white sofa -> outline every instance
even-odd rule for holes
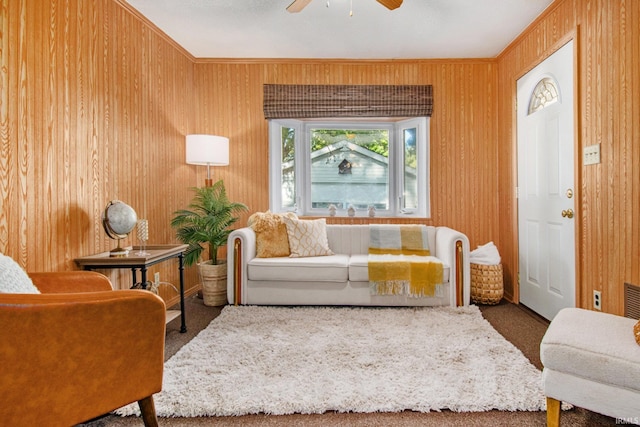
[[[256,234],[250,227],[233,230],[228,239],[228,300],[230,304],[271,305],[339,305],[362,306],[453,306],[469,304],[470,292],[469,241],[465,234],[446,227],[427,226],[429,246],[432,255],[440,259],[444,265],[444,283],[435,297],[412,297],[401,295],[386,296],[370,295],[368,274],[369,225],[341,225],[331,224],[326,226],[328,243],[335,255],[297,258],[286,257],[256,258]]]

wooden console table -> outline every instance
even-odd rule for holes
[[[172,258],[178,258],[179,262],[179,276],[180,284],[179,288],[180,298],[181,333],[187,332],[186,323],[184,293],[184,253],[188,245],[184,244],[178,245],[150,245],[145,247],[145,251],[149,253],[148,255],[138,255],[137,252],[140,251],[140,247],[135,246],[130,250],[128,255],[123,257],[111,257],[109,252],[104,252],[75,259],[76,264],[85,270],[106,269],[117,269],[130,268],[132,271],[133,285],[137,285],[137,270],[141,270],[141,282],[143,290],[146,286],[147,280],[147,268],[151,266],[168,260]],[[167,314],[168,319],[177,317],[170,310]]]

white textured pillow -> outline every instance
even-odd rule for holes
[[[289,241],[290,251],[290,257],[304,257],[333,255],[333,252],[329,249],[326,228],[326,222],[324,218],[316,220],[301,220],[284,217],[282,219],[286,227]]]
[[[11,258],[0,253],[0,293],[31,294],[39,294],[40,292],[36,287],[23,269]]]

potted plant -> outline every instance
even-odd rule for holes
[[[219,180],[212,186],[191,188],[196,193],[188,208],[174,212],[174,217],[171,222],[171,226],[176,229],[176,236],[181,242],[189,245],[185,253],[184,261],[186,266],[193,265],[199,261],[204,251],[208,250],[208,260],[198,263],[199,274],[202,282],[204,304],[211,306],[225,305],[227,299],[226,294],[226,284],[227,268],[225,259],[218,260],[218,249],[224,246],[231,231],[229,227],[239,219],[236,214],[249,209],[244,204],[230,201],[227,196],[223,181]]]

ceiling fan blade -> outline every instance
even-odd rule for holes
[[[391,10],[393,10],[401,6],[403,2],[403,0],[377,0],[378,2],[387,8]]]
[[[297,13],[299,12],[307,6],[311,1],[312,0],[294,0],[286,9],[288,12],[293,13]]]

